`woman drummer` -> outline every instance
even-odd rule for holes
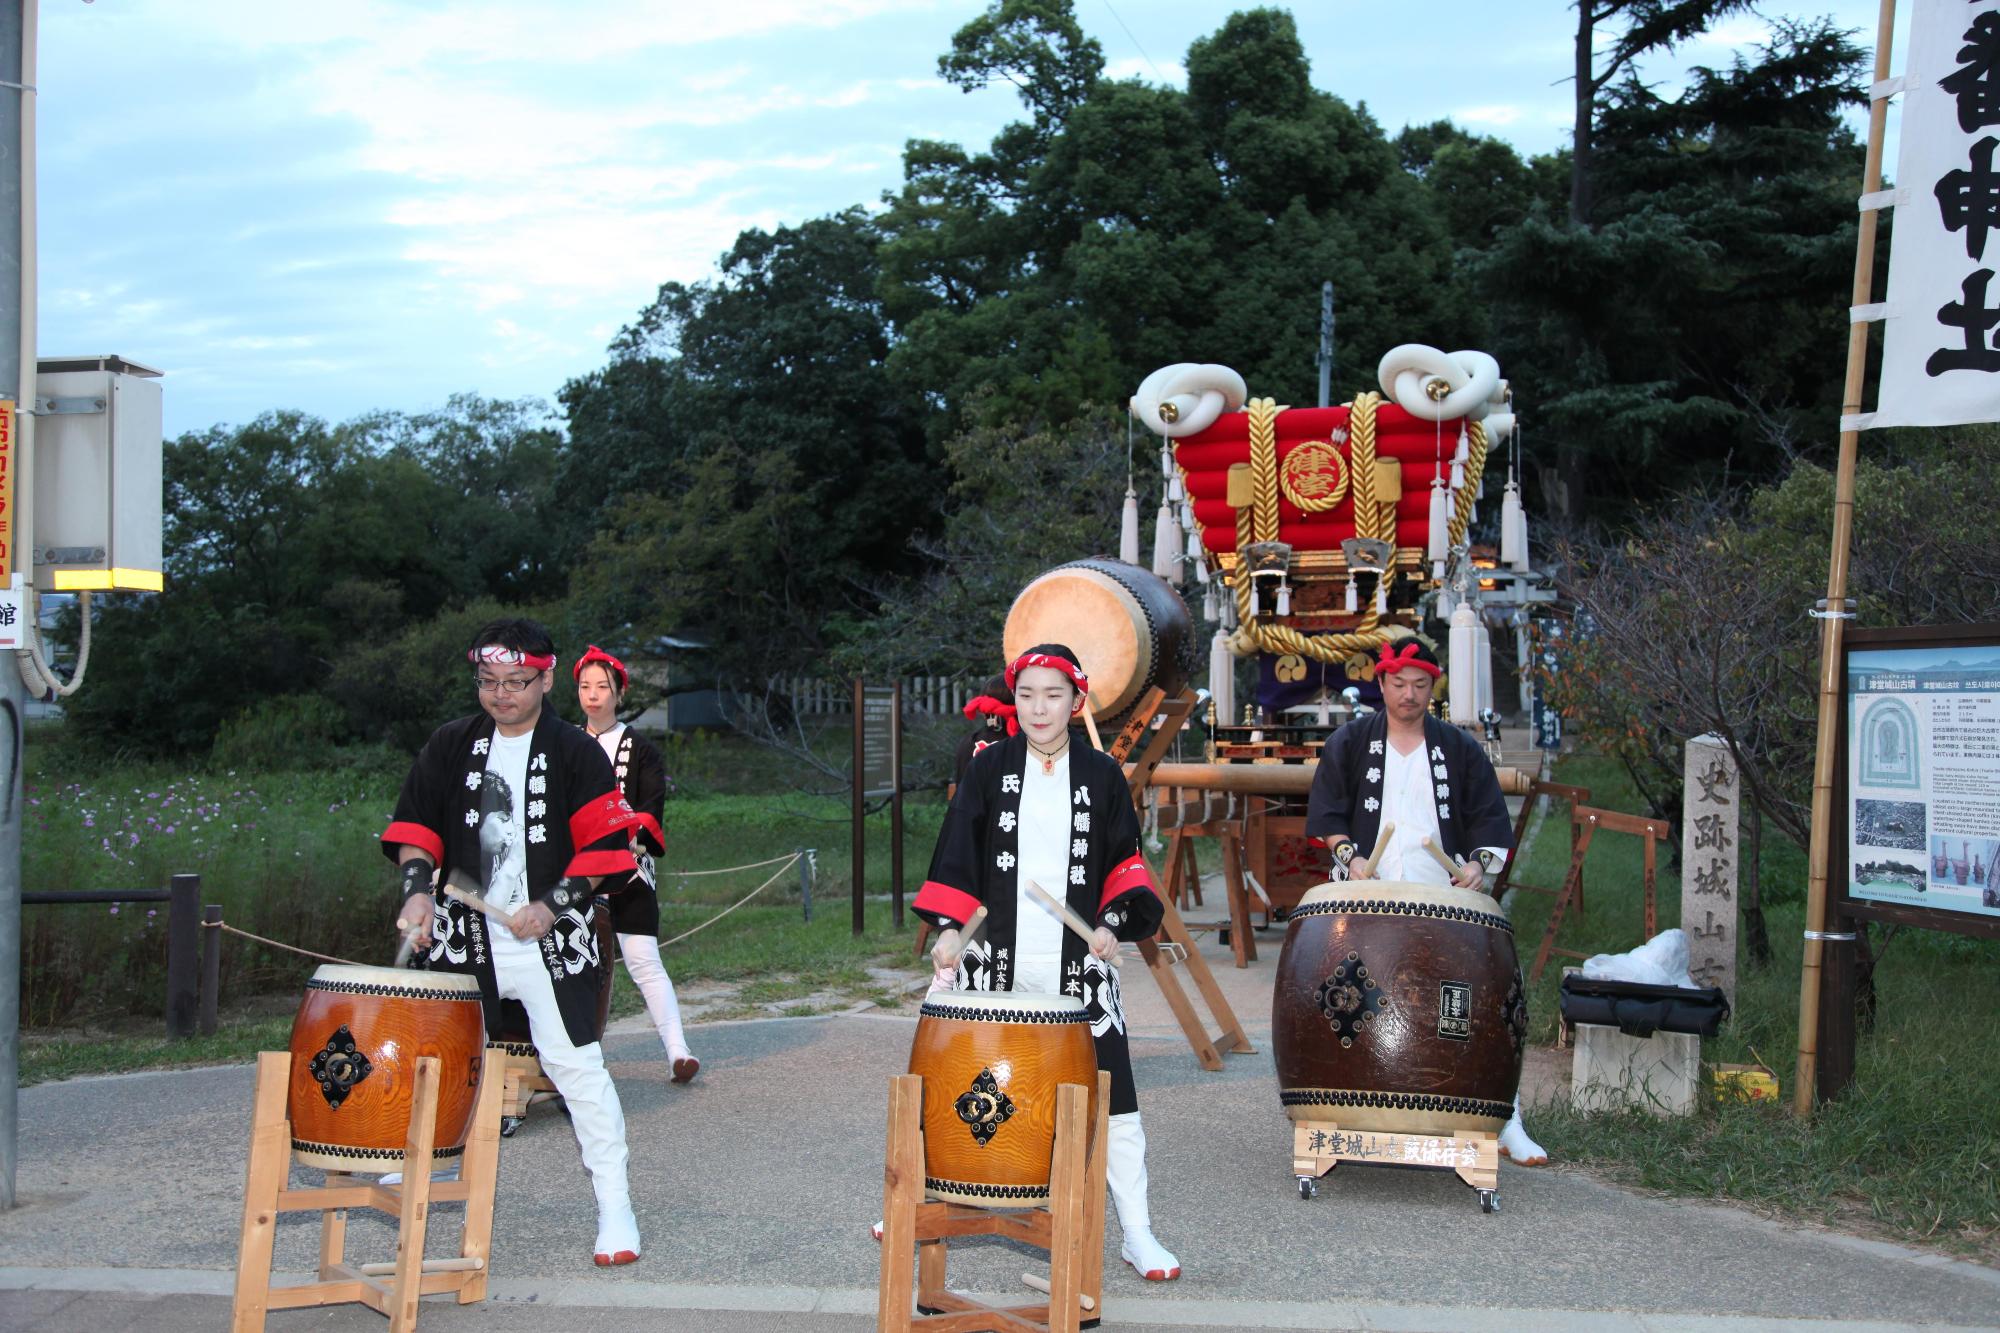
[[[1066,994],[1083,1002],[1090,1017],[1099,1067],[1112,1075],[1106,1179],[1123,1231],[1122,1257],[1149,1281],[1179,1277],[1179,1260],[1153,1237],[1148,1210],[1145,1147],[1113,957],[1120,941],[1149,938],[1162,920],[1163,906],[1139,845],[1140,829],[1121,764],[1086,743],[1076,744],[1072,725],[1085,703],[1089,684],[1073,650],[1045,643],[1021,655],[1005,669],[1019,731],[986,745],[970,760],[946,815],[927,878],[915,900],[914,911],[942,929],[933,956],[957,962],[939,968],[939,987]],[[1028,890],[1036,883],[1094,929],[1087,941],[1065,928],[1060,918]],[[982,904],[988,911],[984,929],[961,948],[960,928]]]
[[[627,972],[639,990],[667,1051],[674,1083],[690,1083],[701,1066],[686,1044],[675,990],[662,961],[658,944],[659,914],[653,858],[664,853],[663,820],[666,778],[662,756],[652,743],[616,718],[630,681],[621,660],[592,645],[573,667],[579,702],[586,716],[586,727],[611,760],[619,786],[640,820],[631,840],[638,868],[624,888],[610,894],[611,917]]]

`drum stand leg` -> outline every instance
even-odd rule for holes
[[[982,1328],[1021,1333],[1073,1333],[1096,1324],[1101,1295],[1109,1077],[1100,1071],[1096,1115],[1092,1124],[1088,1091],[1072,1083],[1059,1086],[1049,1207],[1005,1212],[923,1201],[922,1076],[908,1074],[891,1079],[887,1154],[885,1164],[881,1279],[878,1291],[878,1328],[885,1333],[965,1333]],[[987,1306],[945,1288],[947,1245],[950,1237],[988,1234],[1008,1237],[1048,1250],[1047,1302],[1007,1307]],[[911,1286],[915,1280],[917,1314],[912,1314]],[[1043,1291],[1043,1283],[1029,1274],[1029,1285]]]
[[[498,1124],[504,1073],[492,1059],[482,1060],[479,1086],[458,1181],[432,1182],[441,1063],[433,1056],[417,1060],[402,1184],[387,1187],[345,1172],[329,1172],[322,1188],[288,1189],[292,1139],[286,1109],[291,1062],[289,1052],[264,1052],[259,1057],[232,1319],[232,1333],[261,1333],[270,1310],[359,1302],[389,1317],[392,1333],[412,1333],[422,1295],[449,1292],[464,1304],[484,1299],[497,1170]],[[273,1289],[270,1283],[277,1215],[286,1211],[317,1211],[322,1214],[317,1281]],[[354,1265],[345,1259],[346,1212],[355,1207],[373,1208],[397,1217],[398,1231],[394,1261]],[[466,1207],[459,1257],[433,1260],[423,1258],[431,1202],[463,1201]]]

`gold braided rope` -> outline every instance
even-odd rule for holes
[[[1252,525],[1256,541],[1277,541],[1280,535],[1279,490],[1277,467],[1275,418],[1279,410],[1273,398],[1256,398],[1249,402],[1249,456],[1253,494]]]
[[[1357,396],[1351,406],[1349,425],[1349,443],[1356,536],[1362,538],[1385,538],[1394,542],[1393,516],[1394,498],[1388,501],[1390,530],[1382,532],[1383,505],[1376,493],[1376,410],[1381,401],[1380,394],[1365,391]]]
[[[1448,524],[1449,545],[1455,549],[1464,539],[1469,524],[1474,498],[1478,492],[1488,451],[1488,438],[1483,424],[1475,422],[1468,425],[1468,460],[1464,469],[1464,484],[1458,492],[1455,507]]]

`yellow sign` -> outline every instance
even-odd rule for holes
[[[0,400],[0,587],[10,583],[14,572],[14,476],[17,464],[16,435],[16,403],[11,400]]]

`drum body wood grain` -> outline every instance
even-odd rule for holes
[[[1307,892],[1291,915],[1273,992],[1273,1048],[1282,1101],[1292,1119],[1327,1120],[1353,1129],[1423,1134],[1470,1130],[1499,1131],[1511,1114],[1527,1032],[1527,1010],[1512,930],[1493,898],[1466,890],[1389,881],[1324,884]]]
[[[922,1076],[926,1193],[933,1199],[981,1207],[1022,1208],[1041,1206],[1049,1201],[1057,1087],[1072,1082],[1091,1089],[1091,1116],[1095,1116],[1096,1058],[1087,1015],[1081,1003],[1069,996],[967,991],[934,993],[923,1002],[908,1071]]]
[[[417,1059],[438,1056],[441,1067],[434,1158],[455,1158],[462,1152],[479,1081],[485,1033],[477,978],[464,974],[326,964],[309,980],[292,1028],[288,1109],[295,1152],[300,1163],[338,1172],[398,1170],[409,1127]]]
[[[1091,686],[1089,698],[1093,715],[1100,723],[1118,720],[1155,684],[1171,697],[1183,690],[1196,665],[1192,619],[1179,593],[1165,580],[1147,570],[1110,559],[1094,558],[1062,565],[1037,577],[1020,593],[1009,612],[1003,635],[1003,651],[1008,661],[1040,643],[1061,643],[1076,651]]]

